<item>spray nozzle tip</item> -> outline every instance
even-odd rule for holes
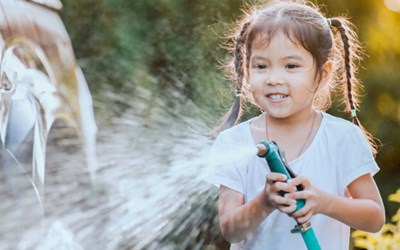
[[[257,155],[260,157],[265,157],[267,153],[268,149],[267,151],[267,146],[262,143],[257,144],[256,146],[258,150]]]

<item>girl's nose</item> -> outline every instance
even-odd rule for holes
[[[278,77],[268,77],[265,82],[265,84],[270,85],[281,85],[285,83],[285,82],[282,78]]]
[[[284,79],[282,78],[282,74],[278,71],[280,70],[274,69],[276,70],[271,71],[269,75],[268,75],[266,79],[265,84],[270,85],[281,85],[285,83]]]

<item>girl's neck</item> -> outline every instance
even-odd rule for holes
[[[254,141],[256,143],[264,139],[273,140],[278,143],[281,150],[285,152],[288,161],[294,160],[302,154],[308,147],[311,143],[318,129],[322,119],[321,113],[311,108],[308,112],[302,112],[302,114],[297,114],[293,116],[285,118],[274,118],[265,113],[251,122],[251,129]]]
[[[311,121],[315,115],[316,111],[312,108],[311,109],[303,112],[299,112],[288,117],[280,118],[273,117],[264,112],[264,116],[263,114],[264,123],[268,125],[267,126],[276,128],[277,127],[278,127],[285,130],[287,129],[291,129],[297,127],[301,127],[310,123],[310,119]]]

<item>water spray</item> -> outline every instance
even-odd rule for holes
[[[280,173],[286,175],[288,181],[289,179],[295,178],[295,174],[289,168],[277,145],[274,141],[266,141],[264,140],[257,144],[258,151],[257,155],[260,157],[265,158],[270,168],[271,172],[275,172]],[[291,231],[291,233],[301,233],[308,250],[321,250],[321,249],[310,222],[306,222],[308,223],[300,224],[298,223]],[[295,212],[301,209],[305,204],[305,199],[297,199],[297,206]],[[295,186],[299,192],[303,189],[302,185]]]

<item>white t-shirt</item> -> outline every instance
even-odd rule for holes
[[[323,118],[319,128],[310,146],[296,159],[288,163],[290,167],[296,174],[305,176],[315,185],[326,192],[343,197],[345,189],[352,181],[365,174],[370,173],[374,175],[379,169],[371,152],[370,146],[359,128],[348,121],[333,116],[323,112]],[[214,173],[210,181],[218,186],[223,185],[243,194],[246,203],[258,195],[264,189],[266,176],[270,172],[265,158],[260,158],[256,155],[255,145],[250,128],[250,119],[220,133],[213,144],[212,150]],[[231,245],[231,249],[271,249],[276,250],[307,249],[300,233],[293,234],[289,231],[296,225],[295,220],[277,209],[263,221],[254,234],[241,243]],[[349,247],[350,227],[327,216],[318,214],[312,217],[311,222],[317,238],[323,250],[347,250]],[[221,158],[221,154],[227,156]]]

